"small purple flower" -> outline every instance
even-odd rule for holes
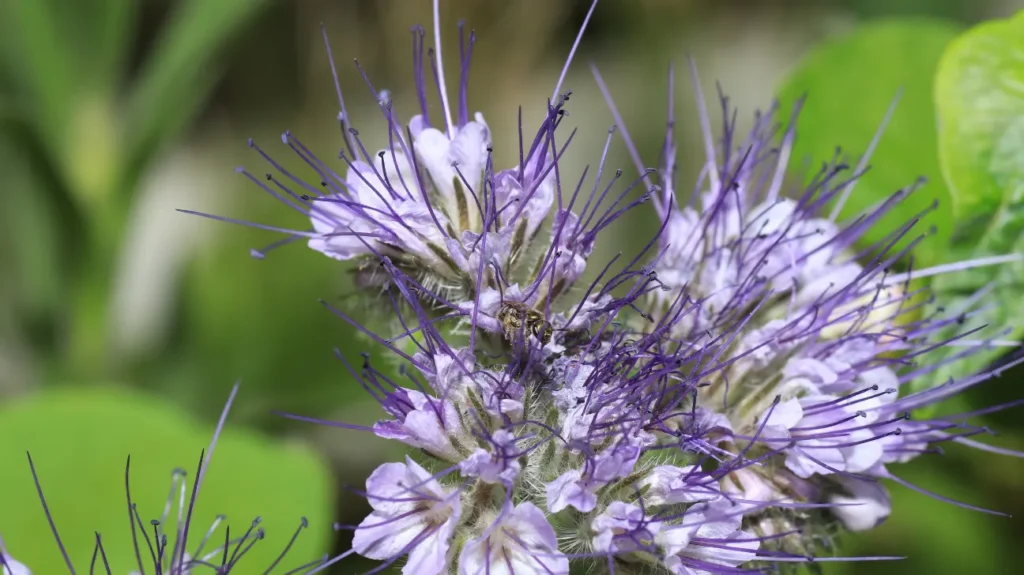
[[[546,497],[546,508],[552,513],[557,513],[571,506],[580,512],[587,513],[594,509],[597,503],[596,488],[601,487],[591,479],[584,478],[584,472],[578,469],[574,469],[565,472],[552,481],[545,485]]]
[[[477,448],[458,465],[463,477],[479,477],[481,481],[488,483],[500,483],[511,486],[521,470],[515,436],[506,429],[498,429],[491,438],[492,448],[491,452],[482,448]]]
[[[843,472],[861,472],[870,468],[882,457],[882,446],[876,441],[872,441],[874,435],[858,423],[861,415],[843,407],[839,399],[828,396],[809,396],[782,402],[775,407],[764,421],[763,438],[773,442],[786,441],[791,445],[786,451],[786,466],[799,477],[806,478],[816,474],[824,475]]]
[[[842,488],[830,496],[829,502],[835,505],[832,511],[848,530],[856,532],[873,529],[885,521],[891,513],[891,502],[888,492],[880,482],[850,477],[840,476],[835,479]]]
[[[453,128],[448,135],[435,128],[427,128],[414,135],[414,149],[429,178],[427,195],[436,194],[440,208],[447,220],[454,228],[455,236],[459,237],[463,232],[478,230],[482,224],[480,211],[469,205],[474,201],[472,195],[481,193],[485,169],[489,161],[490,133],[482,115],[477,113],[474,120]]]
[[[644,511],[640,506],[620,501],[613,501],[607,509],[592,520],[591,527],[592,531],[596,533],[593,540],[593,547],[595,551],[603,553],[627,553],[640,550],[647,550],[653,547],[653,542],[660,529],[660,523],[647,517]]]
[[[447,570],[449,546],[461,513],[461,506],[457,492],[447,491],[428,471],[408,457],[405,463],[386,463],[377,468],[366,481],[366,496],[373,510],[356,529],[352,546],[360,555],[375,559],[389,559],[408,554],[408,561],[403,569],[405,575],[438,575]]]
[[[559,551],[555,532],[541,509],[529,502],[523,502],[513,507],[508,503],[497,517],[487,522],[488,528],[478,537],[465,543],[459,557],[458,575],[519,575],[532,574],[569,575],[569,559]]]
[[[460,454],[452,442],[452,437],[459,435],[459,417],[452,402],[436,399],[416,390],[405,390],[400,388],[393,395],[403,396],[399,410],[393,415],[400,416],[400,420],[378,422],[373,427],[375,434],[379,437],[398,440],[408,445],[422,449],[438,457],[454,461],[459,459]]]
[[[756,558],[760,543],[759,538],[740,529],[742,515],[728,513],[730,508],[720,505],[701,504],[687,511],[679,525],[663,525],[655,540],[665,554],[664,566],[674,575],[709,575],[718,572],[735,572],[734,568]]]
[[[563,473],[545,486],[547,506],[551,512],[556,513],[570,506],[584,513],[592,511],[598,502],[597,491],[616,480],[626,477],[632,472],[644,447],[639,438],[624,438],[617,443],[586,459],[582,469],[572,469]]]
[[[654,468],[641,480],[640,485],[647,488],[644,499],[649,505],[662,505],[686,503],[693,503],[718,499],[721,495],[715,476],[704,472],[696,465],[681,467],[666,465],[661,465]]]

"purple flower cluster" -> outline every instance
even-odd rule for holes
[[[932,314],[912,279],[1014,260],[1017,256],[972,261],[931,269],[903,271],[918,240],[915,218],[872,245],[862,237],[922,183],[915,183],[847,222],[837,218],[871,152],[853,170],[837,156],[797,189],[786,185],[795,132],[777,126],[775,109],[756,117],[749,135],[736,134],[734,116],[723,100],[725,126],[717,143],[694,71],[707,160],[688,202],[677,197],[672,102],[659,168],[646,168],[623,126],[608,88],[594,71],[639,174],[631,184],[604,165],[616,129],[610,129],[596,174],[567,175],[560,159],[576,133],[561,134],[569,93],[560,94],[561,78],[537,130],[497,144],[519,147],[519,164],[503,169],[494,166],[492,136],[480,113],[470,118],[466,87],[474,35],[460,43],[459,97],[451,113],[440,51],[424,50],[424,30],[413,29],[415,84],[420,110],[404,125],[386,94],[371,87],[387,124],[386,149],[368,154],[339,95],[344,177],[286,132],[282,139],[316,174],[313,183],[286,170],[257,147],[276,173],[249,179],[310,221],[310,230],[278,230],[337,260],[354,260],[357,286],[379,288],[399,328],[378,334],[339,309],[331,310],[405,362],[398,375],[377,369],[366,355],[358,368],[345,361],[350,373],[383,407],[384,417],[367,431],[412,447],[415,455],[377,467],[366,482],[365,495],[373,510],[355,529],[352,552],[390,564],[405,557],[405,575],[564,574],[577,570],[600,573],[737,574],[827,559],[835,532],[874,528],[891,513],[884,479],[917,489],[890,469],[949,442],[987,448],[970,437],[987,431],[966,421],[976,413],[912,420],[911,413],[998,375],[997,369],[914,393],[908,384],[941,368],[926,355],[939,346],[961,346],[964,356],[1000,342],[972,331],[946,335],[976,309]],[[621,215],[643,204],[651,204],[661,224],[641,253],[628,262],[608,261],[590,282],[581,282],[599,233]],[[442,114],[430,114],[427,93],[437,90]]]

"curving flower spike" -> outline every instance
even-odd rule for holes
[[[701,434],[710,441],[705,453],[727,463],[721,475],[726,491],[741,494],[747,501],[749,523],[772,537],[770,547],[801,555],[811,554],[816,539],[832,529],[813,513],[817,504],[832,505],[834,515],[850,529],[868,529],[888,517],[888,496],[877,480],[890,479],[923,492],[888,472],[885,465],[937,450],[936,443],[951,440],[990,450],[965,436],[985,432],[984,428],[945,421],[908,422],[912,409],[940,401],[998,374],[1004,367],[928,391],[900,395],[903,385],[940,367],[913,364],[937,346],[964,345],[963,357],[993,343],[993,339],[972,340],[975,328],[950,336],[947,328],[955,322],[963,326],[974,311],[965,308],[952,317],[918,317],[922,292],[909,289],[912,279],[1019,260],[1020,254],[893,274],[889,269],[905,260],[920,237],[901,250],[892,249],[898,240],[911,233],[917,218],[896,229],[882,241],[858,251],[853,247],[864,231],[922,183],[915,183],[850,222],[836,222],[836,214],[866,165],[866,155],[850,177],[836,155],[793,200],[782,197],[782,183],[793,140],[792,120],[779,149],[774,148],[773,112],[757,117],[751,134],[740,142],[727,109],[722,149],[716,150],[694,69],[707,158],[696,207],[674,205],[674,150],[670,117],[658,187],[652,186],[656,210],[666,224],[653,270],[664,289],[650,292],[647,307],[678,345],[691,348],[705,340],[707,353],[686,363],[702,381],[694,391],[689,424],[683,414],[673,416],[671,429],[696,431],[697,413],[713,413],[720,422]],[[796,502],[780,514],[770,508],[794,494]],[[594,74],[617,120],[619,115],[599,74]],[[810,524],[818,532],[798,535],[797,524]],[[822,213],[827,201],[838,203],[828,215]],[[637,323],[638,329],[654,334],[655,328]],[[756,465],[743,465],[746,457],[755,457]],[[627,134],[627,148],[637,157]],[[873,151],[882,130],[868,148]]]
[[[543,347],[552,340],[555,322],[579,314],[566,312],[577,304],[568,297],[584,273],[598,233],[623,214],[649,200],[647,194],[630,202],[627,197],[643,178],[637,179],[616,195],[611,192],[622,176],[621,169],[608,178],[604,165],[614,129],[610,130],[592,187],[585,191],[586,171],[572,189],[559,164],[576,131],[563,138],[560,131],[571,92],[553,94],[531,141],[519,130],[520,162],[514,167],[496,170],[492,157],[492,135],[480,113],[470,120],[466,83],[475,33],[460,41],[460,83],[458,109],[454,116],[449,107],[440,48],[424,50],[425,31],[413,28],[414,85],[421,112],[404,125],[386,91],[378,91],[359,67],[387,123],[387,147],[374,155],[366,150],[346,108],[328,43],[327,47],[338,97],[344,149],[337,155],[342,167],[318,157],[289,131],[280,140],[306,164],[306,174],[289,171],[255,143],[249,143],[272,169],[262,178],[241,167],[240,173],[309,222],[311,228],[287,229],[183,210],[188,213],[286,234],[286,238],[252,254],[260,259],[271,249],[303,238],[311,248],[337,260],[353,260],[356,285],[371,292],[378,289],[395,299],[395,271],[416,284],[417,298],[430,318],[463,315],[463,328],[503,336],[499,346],[517,347],[517,328],[529,347]],[[444,113],[444,125],[431,118],[428,108],[427,55]],[[438,21],[435,17],[435,42],[439,42]]]
[[[914,218],[869,246],[860,241],[866,231],[924,182],[918,181],[848,222],[835,217],[865,168],[868,155],[852,170],[838,154],[798,190],[784,190],[799,103],[786,130],[779,133],[774,106],[743,137],[723,98],[724,131],[718,148],[694,68],[706,160],[690,203],[677,203],[672,102],[660,169],[644,167],[599,74],[594,73],[640,174],[632,184],[604,172],[614,129],[610,129],[589,191],[584,173],[572,189],[559,162],[574,137],[558,133],[570,93],[560,93],[564,70],[532,141],[521,136],[520,164],[501,169],[490,156],[493,135],[465,104],[472,35],[460,47],[459,101],[455,114],[449,105],[440,50],[424,50],[425,31],[415,27],[413,56],[420,113],[403,127],[386,97],[379,106],[388,123],[389,147],[373,160],[354,131],[345,131],[347,176],[339,177],[288,134],[285,140],[323,180],[323,190],[287,173],[258,184],[314,221],[314,232],[296,234],[337,257],[355,257],[360,286],[380,287],[401,332],[380,335],[329,305],[331,311],[403,360],[400,382],[364,362],[361,371],[345,365],[388,415],[372,428],[334,423],[402,441],[425,459],[381,465],[366,483],[372,513],[356,528],[353,551],[389,564],[407,556],[404,573],[567,573],[570,567],[598,572],[733,575],[806,562],[831,552],[836,532],[872,528],[891,512],[883,479],[930,494],[895,475],[895,465],[953,442],[1004,453],[971,438],[988,430],[965,421],[1015,403],[945,418],[910,421],[910,411],[954,396],[1024,359],[927,391],[907,393],[908,383],[943,367],[928,361],[937,346],[963,346],[962,357],[999,342],[968,327],[983,299],[981,294],[953,314],[921,315],[923,293],[911,287],[915,278],[1019,260],[1017,255],[901,272],[918,240]],[[661,224],[641,253],[624,264],[614,257],[588,286],[579,285],[600,233],[624,213],[649,201]],[[429,115],[424,66],[429,56],[444,117]],[[434,38],[438,44],[439,6],[434,2]],[[351,124],[338,91],[343,129]]]

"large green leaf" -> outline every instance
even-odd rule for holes
[[[966,32],[950,45],[942,59],[935,82],[935,92],[940,128],[940,154],[944,174],[953,197],[954,214],[960,219],[985,220],[997,219],[1012,201],[1024,193],[1024,89],[1024,11],[1010,19],[983,23]],[[1008,248],[1007,237],[989,235],[991,229],[984,226],[965,226],[966,239],[983,239],[986,243],[997,242],[996,248]]]
[[[859,182],[840,214],[842,218],[854,216],[871,207],[921,176],[930,178],[929,183],[902,202],[864,235],[864,243],[879,241],[938,199],[941,205],[914,229],[922,232],[929,224],[937,227],[938,237],[928,239],[914,252],[919,261],[929,264],[943,261],[943,246],[950,233],[951,210],[938,164],[935,110],[932,100],[933,79],[942,50],[956,36],[957,28],[946,21],[915,18],[901,18],[864,24],[847,35],[821,45],[809,54],[785,80],[778,93],[785,109],[804,94],[807,98],[798,122],[794,158],[799,161],[808,158],[819,163],[832,157],[837,145],[852,155],[851,164],[855,165],[867,147],[895,96],[902,90],[902,97],[872,157],[870,170]]]
[[[90,562],[97,531],[101,533],[113,573],[128,573],[135,565],[124,485],[126,456],[131,455],[131,493],[144,522],[159,518],[169,492],[172,469],[188,469],[190,482],[210,435],[210,427],[196,423],[190,416],[157,397],[111,388],[68,387],[50,390],[0,409],[0,457],[5,462],[0,468],[0,529],[10,553],[37,573],[67,573],[36,494],[25,453],[30,451],[54,521],[77,569],[82,572]],[[232,429],[229,425],[216,447],[202,487],[193,518],[192,549],[218,514],[227,514],[232,536],[240,536],[259,515],[267,537],[253,548],[241,572],[262,572],[285,546],[304,515],[310,522],[281,566],[292,568],[325,554],[330,536],[333,493],[329,474],[317,457],[301,447],[277,444],[255,434]]]
[[[1023,12],[1011,19],[984,23],[968,31],[951,44],[942,58],[934,89],[939,121],[939,150],[947,185],[952,195],[953,214],[957,223],[952,244],[951,261],[1024,253],[1024,54],[1024,16]],[[980,288],[991,290],[973,306],[984,308],[979,315],[968,317],[962,326],[952,326],[946,336],[983,326],[988,328],[974,339],[1006,333],[1005,339],[1018,339],[1024,331],[1020,319],[1024,309],[1024,300],[1020,297],[1024,263],[1018,262],[974,269],[938,277],[933,283],[940,305],[958,312]],[[995,346],[945,367],[927,384],[934,385],[953,377],[961,377],[982,370],[1005,350]],[[960,352],[964,349],[952,347],[936,352],[936,360]]]

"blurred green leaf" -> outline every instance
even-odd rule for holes
[[[91,76],[103,86],[117,87],[121,82],[128,56],[131,52],[131,33],[140,5],[136,0],[94,0],[90,2],[82,2],[92,11],[88,16],[93,30],[91,36]]]
[[[106,553],[114,573],[127,573],[135,564],[127,513],[124,479],[126,456],[131,455],[131,492],[143,522],[160,517],[169,490],[172,470],[185,467],[192,479],[202,449],[207,446],[211,430],[160,398],[112,388],[65,387],[50,390],[5,407],[0,413],[0,456],[6,464],[0,467],[0,530],[11,553],[37,573],[67,572],[37,498],[24,451],[30,450],[53,518],[74,563],[82,570],[91,557],[97,530],[102,534]],[[193,518],[194,534],[204,534],[218,513],[227,515],[232,534],[244,532],[259,515],[267,538],[254,546],[245,562],[251,569],[267,566],[282,551],[304,515],[310,524],[299,537],[283,565],[293,567],[318,558],[329,549],[333,493],[328,471],[316,456],[302,448],[278,444],[256,434],[232,429],[230,423],[218,442],[202,486]]]
[[[62,161],[67,160],[73,163],[83,135],[77,132],[96,128],[95,113],[116,96],[129,47],[129,35],[138,3],[132,0],[80,0],[75,2],[48,0],[6,2],[0,10],[0,58],[3,70],[11,75],[10,99],[19,103],[25,119],[38,132],[51,154]]]
[[[0,261],[10,265],[15,292],[15,303],[20,313],[30,316],[44,312],[57,302],[60,292],[60,275],[56,231],[57,222],[53,207],[45,201],[46,195],[39,193],[24,193],[29,190],[39,190],[42,186],[30,168],[30,163],[21,150],[6,138],[0,136],[0,171],[5,175],[3,187],[11,190],[0,201]]]
[[[951,44],[943,57],[935,83],[935,95],[940,126],[939,149],[944,174],[953,199],[953,212],[958,222],[957,239],[966,242],[980,242],[975,249],[988,253],[1005,253],[1017,239],[1024,224],[1024,83],[1024,11],[1012,19],[985,23],[968,31]]]
[[[783,106],[789,106],[806,93],[807,99],[799,119],[794,155],[797,160],[809,158],[818,163],[833,156],[836,146],[859,156],[867,147],[895,96],[902,89],[900,102],[871,159],[871,168],[859,181],[840,214],[844,218],[852,217],[871,207],[920,176],[928,177],[930,183],[894,207],[888,215],[867,231],[862,240],[865,244],[878,241],[925,209],[936,199],[941,200],[938,209],[930,214],[914,229],[919,232],[931,224],[937,227],[938,237],[928,239],[915,250],[915,257],[927,265],[944,260],[943,249],[951,229],[951,211],[946,190],[940,179],[934,105],[932,99],[933,79],[942,51],[957,33],[956,25],[940,20],[915,18],[900,18],[869,23],[838,39],[825,43],[810,53],[786,79],[779,92]],[[906,245],[916,233],[910,233],[897,247]]]
[[[77,77],[73,59],[74,52],[70,50],[59,28],[59,12],[51,0],[0,2],[0,55],[4,60],[4,67],[12,76],[17,96],[12,96],[31,116],[34,123],[53,153],[59,153],[63,142],[63,130],[72,112]]]
[[[138,171],[163,140],[178,133],[199,111],[213,87],[218,70],[214,61],[222,47],[266,4],[265,0],[183,0],[177,4],[169,22],[162,32],[153,55],[146,64],[141,76],[130,97],[127,109],[128,144],[131,156],[128,162],[129,169]]]
[[[358,361],[358,353],[372,348],[354,336],[354,330],[318,303],[321,298],[338,306],[352,287],[334,263],[302,245],[284,246],[261,261],[247,256],[251,247],[265,245],[275,238],[262,231],[227,227],[215,245],[198,256],[191,268],[183,293],[192,347],[186,354],[196,362],[193,374],[243,378],[251,392],[239,402],[247,409],[260,414],[261,423],[279,425],[285,421],[269,414],[270,409],[328,418],[332,410],[358,400],[367,400],[368,395],[331,353],[338,347],[353,361]],[[195,384],[195,377],[184,376],[184,381],[172,384],[178,392],[191,394],[196,402],[208,404],[215,387]],[[256,214],[250,210],[244,216],[260,222],[281,220],[265,214]]]
[[[1024,11],[1011,19],[984,23],[963,34],[951,44],[942,58],[934,88],[939,120],[939,151],[944,175],[952,197],[953,214],[956,220],[950,261],[1024,253],[1024,63]],[[982,288],[993,290],[972,307],[983,307],[980,314],[964,317],[958,322],[941,335],[948,338],[975,328],[988,328],[970,339],[999,335],[1008,329],[1007,339],[1017,339],[1024,331],[1020,319],[1024,311],[1020,293],[1024,272],[1024,263],[1018,262],[969,270],[937,277],[932,284],[939,302],[950,314],[959,314],[971,304],[973,294]],[[980,371],[1004,352],[998,347],[984,349],[943,367],[931,378],[921,380],[923,385],[931,386]],[[934,353],[936,362],[964,352],[964,348],[947,347]]]

